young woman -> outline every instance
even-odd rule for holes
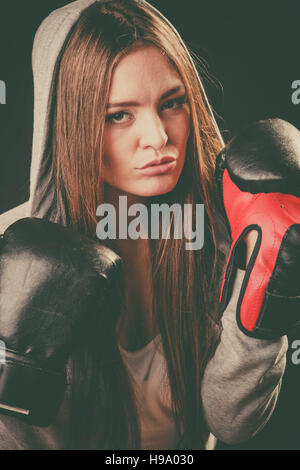
[[[0,417],[2,448],[43,449],[82,448],[93,449],[202,449],[214,447],[212,434],[229,443],[251,438],[265,423],[274,409],[285,365],[286,338],[277,341],[259,340],[245,336],[235,325],[235,307],[244,272],[239,269],[231,300],[221,320],[217,316],[220,275],[228,246],[220,212],[214,175],[216,156],[224,146],[191,55],[174,27],[152,6],[143,0],[109,1],[77,0],[54,12],[42,23],[36,35],[33,52],[35,108],[30,202],[2,217],[2,229],[14,220],[28,214],[53,221],[96,239],[97,207],[103,203],[112,203],[118,213],[120,196],[127,196],[127,207],[139,202],[150,209],[152,204],[205,205],[205,241],[201,250],[185,250],[186,240],[172,237],[104,240],[123,259],[125,298],[104,358],[97,354],[98,331],[91,333],[90,343],[77,348],[69,365],[71,386],[55,422],[47,428],[26,425],[6,416]],[[248,256],[254,243],[250,236],[247,240]]]

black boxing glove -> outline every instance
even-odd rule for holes
[[[246,234],[252,230],[257,231],[258,237],[249,262],[247,266],[238,301],[236,317],[239,328],[249,336],[265,339],[274,339],[288,333],[300,324],[300,133],[294,126],[280,119],[270,119],[257,122],[247,127],[235,138],[228,143],[218,157],[216,175],[225,215],[232,241],[229,255],[222,283],[220,298],[220,312],[223,313],[230,299],[237,265],[237,256]]]
[[[65,367],[69,356],[77,341],[82,341],[82,336],[86,334],[87,326],[92,324],[92,328],[102,329],[104,334],[113,329],[118,314],[119,284],[121,269],[121,259],[111,250],[98,242],[87,239],[58,224],[35,218],[26,218],[18,221],[9,227],[1,237],[0,250],[0,335],[1,345],[5,344],[5,361],[0,366],[0,412],[19,417],[28,423],[40,426],[49,426],[57,412],[63,399],[66,385]],[[109,317],[104,307],[110,305]]]

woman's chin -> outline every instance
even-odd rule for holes
[[[153,197],[169,193],[171,191],[176,187],[177,181],[173,180],[174,181],[156,181],[147,185],[145,184],[143,187],[139,188],[139,191],[136,191],[136,195],[143,197]]]
[[[140,184],[121,186],[105,182],[106,184],[106,192],[110,187],[110,191],[113,191],[120,195],[129,195],[137,197],[144,198],[159,196],[171,192],[175,187],[179,179],[174,179],[167,181],[166,177],[159,180],[155,177],[155,182],[153,177],[152,181],[144,182]]]

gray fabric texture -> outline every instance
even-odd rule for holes
[[[277,341],[256,339],[247,336],[237,327],[236,318],[236,307],[245,271],[239,269],[236,276],[232,296],[222,318],[223,329],[220,342],[213,357],[206,368],[202,384],[202,397],[206,420],[212,433],[219,439],[229,444],[234,444],[248,440],[252,437],[266,424],[274,409],[278,396],[286,364],[286,355],[288,344],[286,335]]]

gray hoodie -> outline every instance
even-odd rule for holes
[[[247,336],[238,329],[235,318],[236,306],[244,272],[238,270],[231,299],[223,315],[221,339],[214,355],[206,369],[201,390],[205,417],[212,434],[225,442],[231,444],[249,439],[264,426],[274,410],[285,366],[288,339],[284,337],[277,341],[253,339]],[[53,12],[43,21],[36,34],[33,49],[32,59],[34,79],[34,126],[29,201],[11,210],[0,216],[0,234],[15,220],[29,216],[44,217],[54,221],[54,216],[51,212],[52,194],[50,189],[42,198],[43,177],[40,171],[46,143],[56,63],[58,57],[68,33],[84,9],[96,0],[77,0]],[[0,415],[0,449],[65,449],[67,440],[67,405],[65,401],[54,423],[46,429],[27,425],[14,418]]]

